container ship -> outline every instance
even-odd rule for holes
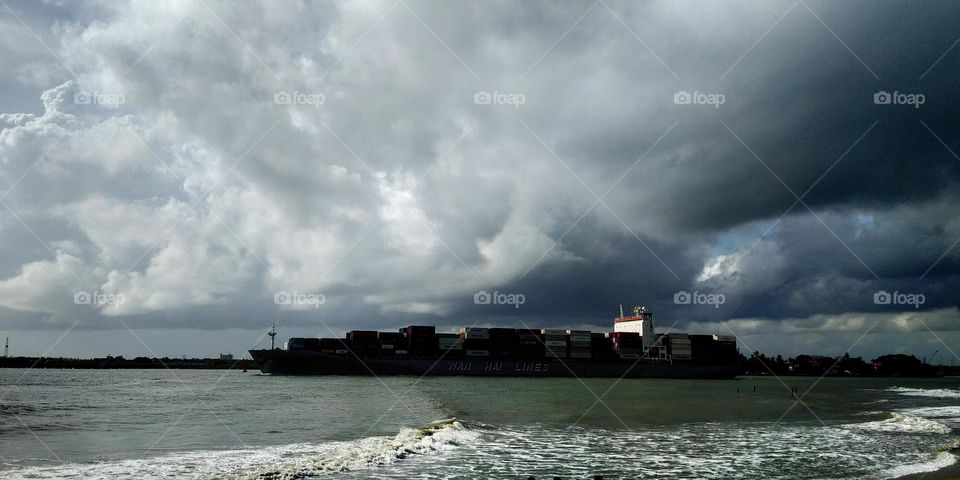
[[[624,316],[622,308],[619,317],[614,318],[614,331],[601,333],[579,330],[462,327],[458,333],[439,333],[434,326],[407,326],[395,332],[356,330],[348,332],[344,338],[289,338],[283,347],[249,351],[262,373],[272,374],[307,375],[452,375],[475,376],[649,378],[699,378],[710,379],[733,378],[737,373],[738,352],[734,335],[702,335],[672,332],[656,334],[652,313],[644,307],[635,307],[632,316]],[[272,344],[277,334],[274,328],[270,333]]]

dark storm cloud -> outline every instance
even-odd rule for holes
[[[46,109],[34,116],[4,116],[3,178],[16,187],[5,200],[44,243],[40,244],[13,215],[4,216],[0,291],[8,328],[60,328],[82,318],[80,328],[115,328],[119,318],[136,327],[219,329],[270,324],[315,328],[393,327],[404,323],[584,325],[607,326],[618,305],[647,304],[669,325],[709,324],[736,318],[792,319],[857,312],[896,312],[872,302],[877,290],[922,291],[928,300],[917,310],[928,313],[957,305],[960,223],[956,219],[960,167],[958,133],[960,53],[949,50],[960,35],[953,3],[879,3],[863,9],[829,2],[742,4],[587,2],[558,6],[547,3],[404,4],[260,5],[243,11],[215,2],[211,11],[135,2],[48,13],[20,8],[80,78],[14,82],[47,91]],[[71,103],[77,90],[123,91],[131,101],[111,111]],[[128,301],[114,310],[73,306],[73,291],[96,290],[125,295]],[[272,303],[277,291],[323,293],[322,308],[286,308]],[[473,304],[473,294],[483,289],[524,294],[522,308]],[[323,106],[284,107],[272,102],[276,91],[323,92]],[[719,307],[676,305],[674,295],[681,291],[724,294]],[[476,105],[472,100],[478,91],[524,95],[523,105]],[[879,91],[924,95],[920,106],[874,104]],[[674,104],[679,92],[724,95],[719,107]],[[4,111],[32,111],[6,101]],[[63,74],[54,58],[44,67]]]

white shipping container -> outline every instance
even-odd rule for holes
[[[716,341],[725,342],[736,342],[736,337],[731,335],[713,335],[713,339]]]
[[[563,347],[567,346],[565,341],[547,340],[543,343],[548,347]]]
[[[541,329],[541,334],[548,335],[559,335],[563,336],[567,335],[565,330],[552,329]]]
[[[585,335],[589,336],[592,332],[585,330],[566,330],[565,334],[572,335]]]

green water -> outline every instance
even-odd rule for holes
[[[960,443],[960,380],[848,379],[783,378],[746,378],[730,381],[477,378],[274,377],[251,373],[206,371],[138,371],[0,370],[0,478],[303,478],[332,476],[339,478],[588,478],[598,474],[608,478],[884,478],[937,468],[953,461],[945,451]],[[454,417],[458,420],[424,429],[431,422]],[[790,392],[795,386],[803,400],[799,403]]]

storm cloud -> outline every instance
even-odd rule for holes
[[[751,347],[790,350],[790,341],[757,330],[837,335],[840,352],[859,337],[863,317],[902,327],[879,328],[868,344],[877,351],[940,348],[927,334],[956,345],[960,276],[960,169],[957,5],[945,2],[879,2],[864,8],[830,2],[457,2],[267,2],[239,8],[230,2],[17,3],[0,11],[3,70],[0,80],[0,201],[0,328],[14,332],[113,329],[193,330],[258,329],[274,321],[292,329],[392,328],[409,323],[608,327],[619,305],[646,304],[656,311],[660,326],[741,334]],[[482,291],[523,294],[522,306],[476,304],[473,295]],[[883,293],[922,294],[922,304],[884,303]],[[722,295],[723,304],[685,304],[683,294]],[[910,341],[902,337],[905,314],[917,317]],[[276,302],[285,293],[305,301]]]

